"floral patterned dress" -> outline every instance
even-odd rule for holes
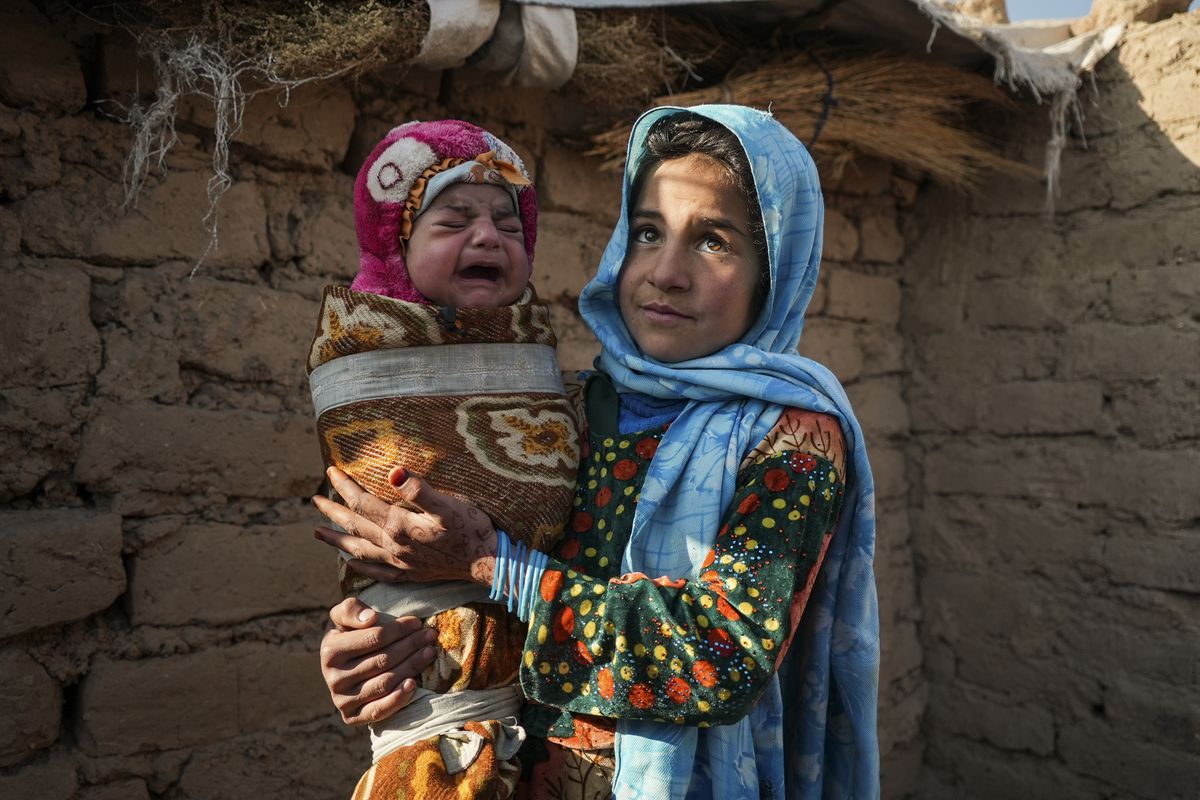
[[[840,428],[831,416],[787,408],[769,435],[741,464],[737,491],[700,576],[688,579],[622,573],[621,565],[642,483],[666,427],[628,435],[593,430],[587,434],[571,524],[541,580],[522,660],[521,683],[529,700],[523,722],[531,737],[522,753],[524,772],[519,794],[524,797],[587,799],[611,797],[612,746],[617,718],[706,727],[738,720],[749,712],[786,653],[839,515],[845,481],[845,449]]]

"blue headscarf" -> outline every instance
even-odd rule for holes
[[[759,797],[762,779],[791,798],[876,798],[879,793],[876,711],[879,655],[877,598],[872,566],[874,543],[874,488],[861,431],[841,384],[827,368],[797,354],[805,311],[817,282],[822,240],[823,204],[815,165],[804,146],[770,114],[739,106],[707,105],[683,109],[668,106],[648,111],[635,123],[628,147],[621,214],[596,275],[579,298],[581,312],[603,347],[596,364],[611,376],[619,393],[688,401],[664,436],[644,481],[622,570],[673,576],[698,575],[734,493],[738,467],[746,453],[769,432],[786,406],[834,415],[840,421],[850,454],[849,481],[840,520],[789,655],[751,713],[738,723],[704,729],[636,721],[619,721],[614,792],[618,798]],[[771,285],[761,315],[741,340],[707,356],[668,364],[640,354],[620,316],[615,288],[627,248],[631,182],[645,149],[646,134],[657,120],[684,110],[712,119],[734,132],[748,156],[765,226]]]

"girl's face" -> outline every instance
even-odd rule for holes
[[[741,339],[755,319],[754,298],[760,267],[753,245],[746,206],[724,166],[707,155],[693,154],[660,163],[645,181],[629,217],[630,239],[618,282],[618,303],[625,325],[643,354],[664,362],[676,362],[705,356]]]
[[[411,281],[418,291],[435,304],[462,307],[490,308],[513,304],[522,294],[530,277],[530,267],[524,244],[522,224],[509,193],[497,185],[456,183],[439,193],[430,207],[415,220],[406,250],[406,262]]]

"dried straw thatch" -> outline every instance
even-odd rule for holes
[[[664,83],[664,57],[654,30],[657,15],[652,12],[615,14],[603,11],[580,10],[575,14],[578,37],[578,54],[574,73],[563,89],[568,93],[579,98],[587,105],[607,113],[617,113],[641,106],[651,97],[669,89]]]
[[[135,204],[142,185],[152,169],[161,168],[166,155],[178,140],[175,127],[180,99],[195,95],[211,105],[213,112],[212,176],[207,187],[209,206],[203,222],[210,233],[208,252],[219,243],[215,209],[232,182],[229,166],[230,143],[240,130],[247,99],[258,92],[277,91],[285,103],[289,92],[303,84],[348,75],[359,75],[377,67],[409,61],[418,52],[429,23],[429,9],[424,0],[307,0],[243,0],[232,4],[219,0],[117,0],[95,12],[112,24],[126,29],[136,40],[141,54],[153,61],[157,84],[154,100],[146,106],[135,100],[123,114],[132,131],[132,143],[123,174],[126,204]]]
[[[232,62],[253,63],[277,78],[292,80],[345,74],[358,75],[383,66],[407,63],[418,51],[429,25],[429,8],[424,0],[241,0],[120,0],[113,4],[122,23],[140,39],[148,36],[164,36],[178,43],[193,39],[221,47],[226,58]]]
[[[699,84],[722,77],[749,43],[730,31],[719,33],[710,18],[698,14],[660,9],[648,10],[611,9],[593,10],[576,10],[579,48],[574,74],[564,88],[565,92],[580,99],[599,116],[613,118],[629,116],[644,108],[655,96],[679,91],[690,83]]]
[[[732,19],[724,18],[718,23],[716,18],[701,11],[673,11],[663,13],[659,30],[660,45],[670,58],[685,65],[689,82],[698,85],[713,83],[727,75],[732,67],[750,51],[763,45],[762,32],[740,28]],[[685,87],[675,86],[676,91]]]
[[[986,170],[1032,173],[1032,169],[1000,157],[979,135],[964,128],[962,117],[966,107],[977,102],[1009,107],[1013,102],[988,78],[928,60],[887,53],[855,53],[826,47],[778,56],[713,86],[656,98],[653,104],[686,106],[715,102],[733,102],[768,109],[803,141],[809,144],[827,179],[836,179],[856,154],[869,155],[926,173],[946,185],[965,187],[975,184]],[[593,153],[602,156],[608,169],[622,168],[628,129],[620,126],[596,137]]]
[[[984,169],[1018,169],[992,152],[980,138],[962,127],[961,112],[969,103],[1009,103],[989,79],[931,61],[889,54],[848,54],[847,48],[828,45],[809,51],[775,33],[774,43],[785,55],[744,55],[763,45],[760,32],[739,29],[735,19],[717,23],[711,15],[673,10],[608,9],[576,12],[579,47],[576,71],[566,91],[583,100],[600,124],[627,118],[648,105],[726,101],[769,108],[805,141],[815,138],[814,153],[827,176],[833,179],[855,154],[868,154],[927,172],[947,184],[964,185],[974,182]],[[114,0],[102,7],[112,23],[132,32],[142,53],[154,62],[158,85],[155,99],[148,106],[134,102],[125,112],[134,136],[125,171],[126,202],[134,202],[143,182],[174,144],[178,101],[191,94],[209,102],[214,110],[213,176],[209,184],[209,208],[206,221],[216,245],[215,207],[233,180],[228,169],[230,143],[238,133],[247,99],[257,92],[279,91],[285,103],[288,91],[308,82],[363,74],[381,67],[407,65],[419,50],[429,26],[428,0]],[[625,128],[597,137],[597,150],[614,167],[623,159]]]

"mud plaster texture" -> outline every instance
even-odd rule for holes
[[[305,501],[321,472],[303,364],[322,285],[351,280],[357,264],[350,200],[354,171],[384,131],[404,119],[455,116],[481,123],[514,144],[535,173],[542,207],[534,280],[553,311],[564,366],[587,367],[597,349],[574,309],[580,287],[593,273],[616,213],[619,181],[580,155],[585,111],[550,94],[502,89],[480,76],[396,72],[352,86],[317,86],[253,102],[232,156],[236,182],[219,207],[220,247],[189,277],[208,240],[200,225],[212,137],[203,108],[185,108],[180,142],[130,211],[120,209],[120,173],[130,134],[105,114],[107,98],[126,99],[145,79],[127,45],[60,7],[6,3],[0,21],[0,259],[2,263],[0,385],[0,798],[323,798],[345,796],[366,764],[366,739],[338,723],[319,677],[316,652],[327,607],[336,600],[331,554],[310,537],[317,518]],[[1101,71],[1102,108],[1089,115],[1091,151],[1070,147],[1060,217],[1044,221],[1036,184],[1000,184],[975,201],[941,194],[879,162],[861,162],[827,188],[826,263],[801,347],[844,380],[868,435],[878,488],[883,655],[880,710],[885,796],[1062,794],[1159,797],[1197,775],[1196,542],[1194,528],[1196,333],[1197,90],[1195,69],[1167,72],[1169,51],[1195,66],[1195,18],[1143,29]],[[1005,119],[1034,159],[1043,127]]]
[[[1132,27],[1119,49],[1099,64],[1095,96],[1084,90],[1087,150],[1075,139],[1063,154],[1063,191],[1052,219],[1042,215],[1041,198],[1018,182],[997,181],[970,201],[928,190],[907,221],[902,328],[909,367],[904,390],[912,423],[908,449],[910,518],[922,616],[921,635],[928,699],[923,728],[925,755],[919,795],[932,798],[1200,798],[1200,274],[1200,13]],[[1013,154],[1035,159],[1045,127],[1034,117],[1008,130]]]

